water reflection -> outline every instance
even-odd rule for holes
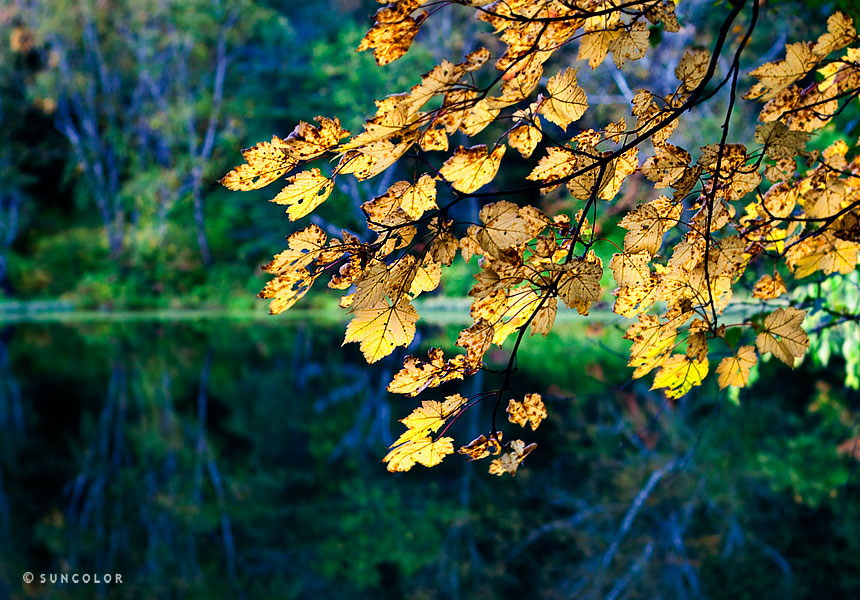
[[[533,435],[540,446],[514,480],[488,476],[485,465],[450,457],[438,468],[391,476],[379,462],[415,401],[391,396],[384,390],[398,364],[396,356],[369,369],[352,347],[340,350],[341,328],[305,321],[272,320],[267,322],[123,323],[78,325],[22,324],[7,328],[0,339],[0,523],[3,532],[1,580],[9,597],[65,598],[306,598],[671,598],[728,597],[737,590],[762,589],[762,598],[802,592],[809,578],[797,570],[811,561],[848,574],[850,515],[857,515],[857,500],[842,502],[849,467],[828,444],[844,439],[845,428],[828,415],[845,408],[833,393],[812,418],[805,404],[816,393],[807,372],[794,383],[795,397],[732,408],[708,390],[675,407],[640,384],[628,384],[618,331],[566,327],[522,356],[517,377],[519,392],[542,391],[550,405],[550,421]],[[24,573],[122,573],[123,585],[22,585]],[[469,412],[451,431],[463,443],[489,427],[489,406]],[[471,395],[496,384],[490,374],[440,390]],[[844,575],[824,583],[836,596],[860,584]],[[452,336],[442,326],[423,330],[425,346]],[[812,530],[817,541],[815,556],[804,546]]]

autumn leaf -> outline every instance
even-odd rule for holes
[[[243,191],[258,189],[272,183],[299,163],[287,153],[283,141],[274,135],[271,142],[260,142],[251,148],[244,150],[242,154],[247,164],[237,166],[221,179],[220,183],[230,190]]]
[[[510,422],[524,427],[527,423],[531,425],[532,430],[536,430],[539,425],[547,416],[546,408],[543,402],[540,394],[531,393],[526,395],[522,402],[510,399],[507,409],[508,417]]]
[[[508,444],[509,451],[491,462],[489,469],[489,473],[501,476],[506,473],[511,475],[515,475],[521,463],[538,445],[534,443],[527,445],[521,440],[514,440]]]
[[[563,129],[573,122],[579,119],[585,112],[588,106],[588,102],[584,91],[577,83],[575,69],[569,68],[564,71],[550,78],[547,84],[548,97],[541,102],[539,110],[540,114],[548,120]]]
[[[692,359],[688,356],[676,354],[669,357],[663,362],[660,370],[656,375],[651,389],[665,389],[666,398],[678,398],[684,395],[693,387],[701,384],[708,372],[708,359],[701,360]]]
[[[387,464],[387,470],[391,472],[401,472],[408,471],[417,463],[427,467],[432,467],[441,463],[445,456],[454,452],[453,445],[453,438],[444,437],[434,440],[429,436],[406,442],[394,448],[383,458],[383,462]]]
[[[406,300],[401,300],[395,304],[384,303],[377,307],[356,310],[354,318],[347,326],[344,343],[355,342],[360,343],[360,348],[368,363],[373,363],[389,354],[398,346],[407,346],[412,340],[415,334],[415,324],[419,317],[413,306]]]
[[[776,309],[766,317],[755,341],[760,354],[771,352],[777,358],[793,368],[796,359],[804,355],[809,346],[809,339],[806,333],[802,328],[803,319],[807,316],[805,311],[790,307]]]
[[[327,199],[333,188],[333,180],[321,174],[317,168],[297,174],[287,179],[290,184],[283,188],[272,201],[278,204],[288,205],[287,212],[290,220],[296,220],[309,214],[318,206]]]
[[[478,190],[494,178],[499,168],[501,160],[505,152],[505,146],[499,145],[489,154],[486,145],[479,145],[469,148],[459,147],[453,156],[444,163],[439,172],[457,190],[464,193],[470,193]]]
[[[737,354],[734,356],[724,358],[719,364],[716,371],[719,376],[718,381],[720,389],[730,386],[741,387],[745,387],[749,380],[750,370],[757,362],[757,358],[755,352],[755,347],[746,345],[739,348]]]

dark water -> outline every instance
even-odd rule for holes
[[[538,432],[505,430],[539,444],[514,479],[489,476],[486,462],[467,463],[453,455],[432,471],[418,466],[407,474],[389,475],[379,461],[402,427],[398,422],[419,400],[388,395],[385,388],[403,355],[368,368],[352,345],[341,349],[342,325],[300,320],[228,321],[7,325],[0,340],[0,597],[73,598],[726,598],[851,597],[860,592],[859,491],[851,460],[835,450],[852,432],[845,416],[858,408],[856,393],[841,390],[838,373],[764,369],[759,385],[736,407],[709,387],[674,406],[648,390],[648,382],[630,383],[618,330],[567,324],[547,340],[529,341],[515,377],[515,394],[540,391],[551,413]],[[457,442],[465,443],[489,428],[490,407],[477,407],[450,429]],[[122,584],[39,583],[51,574],[121,574]],[[472,395],[499,385],[489,372],[435,393]],[[457,326],[423,328],[419,349],[456,335]],[[24,572],[34,572],[35,583],[23,584]],[[500,363],[507,354],[496,350],[490,360]]]

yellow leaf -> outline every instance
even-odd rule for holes
[[[632,341],[628,365],[635,368],[633,378],[640,378],[664,362],[668,354],[672,349],[677,336],[676,327],[671,323],[661,323],[657,316],[640,314],[637,323],[632,323],[623,337]]]
[[[289,270],[304,267],[318,257],[325,247],[327,237],[324,231],[316,225],[310,225],[309,227],[291,234],[287,240],[288,248],[274,257],[272,261],[262,267],[265,272],[276,274],[282,274]]]
[[[434,179],[425,173],[415,183],[399,182],[390,187],[387,193],[399,198],[400,206],[409,217],[413,219],[418,219],[427,211],[438,207],[436,201],[436,183]]]
[[[557,302],[556,298],[552,297],[546,300],[541,308],[539,309],[531,323],[531,336],[537,333],[545,337],[549,334],[552,329],[557,313]]]
[[[786,59],[774,62],[766,63],[749,73],[760,81],[743,97],[763,101],[767,101],[776,97],[778,93],[787,88],[810,72],[821,59],[819,55],[815,54],[804,41],[786,45]]]
[[[577,85],[576,74],[576,69],[570,68],[550,78],[547,84],[547,89],[550,95],[540,105],[539,112],[552,123],[564,129],[571,123],[579,119],[585,112],[588,106],[586,95],[582,88]]]
[[[812,48],[812,52],[822,57],[827,55],[836,50],[840,49],[856,40],[857,36],[853,21],[850,17],[841,12],[836,12],[827,19],[827,33],[823,34]]]
[[[495,176],[499,168],[501,160],[505,152],[505,146],[499,145],[489,154],[486,145],[479,145],[468,148],[458,147],[454,155],[445,162],[439,171],[441,176],[451,183],[456,190],[465,193],[472,193],[491,181]]]
[[[623,253],[614,255],[610,262],[610,268],[612,269],[614,277],[619,287],[634,286],[639,286],[649,280],[651,273],[648,264],[651,258],[647,252],[640,253]]]
[[[664,388],[667,398],[678,398],[684,395],[693,387],[701,384],[708,372],[708,360],[695,360],[684,355],[674,354],[663,362],[661,369],[655,377],[652,389]]]
[[[681,82],[684,90],[691,92],[699,86],[705,77],[710,60],[710,55],[707,49],[696,50],[688,49],[683,56],[675,70],[675,75]]]
[[[773,276],[769,275],[765,275],[754,284],[753,297],[761,299],[773,299],[785,294],[787,290],[783,278],[777,273]]]
[[[545,405],[540,394],[530,393],[525,396],[523,402],[521,402],[511,399],[507,408],[508,418],[510,422],[523,427],[528,423],[531,425],[532,430],[536,430],[542,421],[546,418],[547,414]]]
[[[657,148],[655,155],[647,159],[640,170],[649,179],[655,182],[655,188],[667,187],[679,180],[687,169],[691,160],[691,155],[681,148],[669,144],[665,144]]]
[[[437,348],[431,348],[428,352],[429,362],[424,362],[413,356],[406,357],[403,368],[395,374],[387,388],[389,392],[414,396],[429,388],[436,387],[442,383],[456,379],[463,379],[465,373],[472,370],[466,363],[465,358],[461,355],[445,362],[442,350]]]
[[[579,301],[588,303],[597,301],[600,297],[600,280],[602,276],[602,268],[599,264],[579,259],[570,261],[561,277],[558,286],[559,295],[568,307],[575,308]]]
[[[344,343],[359,342],[361,350],[368,363],[373,363],[390,354],[396,346],[407,346],[412,340],[415,334],[415,324],[419,317],[413,306],[406,300],[402,300],[392,305],[384,304],[377,307],[361,309],[355,311],[353,320],[347,326]]]
[[[409,293],[412,299],[424,292],[428,292],[434,290],[439,285],[442,275],[440,262],[430,260],[417,267]]]
[[[720,389],[723,389],[729,386],[741,387],[745,387],[749,381],[750,369],[757,363],[757,357],[753,346],[746,345],[739,348],[736,356],[724,358],[719,364],[716,371],[719,376],[718,381]]]
[[[509,451],[491,462],[489,469],[489,474],[502,475],[507,472],[513,476],[524,459],[538,446],[534,443],[527,445],[521,440],[515,440],[508,444]]]
[[[577,166],[576,157],[573,152],[565,148],[549,146],[547,156],[541,158],[537,165],[527,177],[528,180],[550,183],[564,179],[573,173]],[[543,190],[545,192],[552,188]]]
[[[656,254],[660,249],[665,230],[664,217],[655,207],[649,204],[644,204],[627,213],[618,225],[628,230],[624,240],[624,248],[625,252],[633,253],[646,252],[651,255]]]
[[[523,122],[510,131],[508,135],[508,142],[511,147],[519,151],[523,157],[528,158],[532,153],[542,138],[542,133],[540,129],[527,123]]]
[[[429,436],[404,443],[393,449],[383,458],[383,462],[387,463],[387,470],[391,472],[399,472],[408,471],[417,463],[427,467],[431,467],[441,463],[445,456],[453,453],[453,438],[445,437],[433,441]]]
[[[620,69],[627,60],[638,60],[644,56],[649,46],[650,32],[645,21],[635,21],[629,30],[622,30],[617,38],[610,43],[609,50],[612,52],[614,64]]]
[[[501,452],[501,446],[499,442],[502,438],[502,431],[497,431],[495,437],[491,436],[489,438],[483,434],[465,446],[461,447],[458,452],[466,455],[469,461],[479,460],[492,454],[497,455]]]
[[[776,309],[766,317],[760,332],[756,338],[756,345],[761,355],[771,351],[774,356],[793,368],[796,359],[804,355],[809,346],[809,338],[801,326],[807,312],[791,307]]]
[[[282,140],[274,135],[271,142],[261,142],[248,149],[242,151],[246,164],[237,166],[221,179],[220,183],[232,191],[243,191],[257,189],[263,187],[276,180],[289,170],[296,166],[297,161],[288,154]]]
[[[321,174],[320,170],[315,168],[309,171],[305,171],[288,178],[289,185],[283,188],[272,201],[278,204],[288,205],[287,213],[291,222],[307,215],[328,198],[333,188],[333,180]]]
[[[359,51],[373,49],[375,59],[378,65],[383,66],[403,56],[408,50],[420,27],[420,23],[408,15],[420,2],[408,2],[408,9],[384,7],[379,9],[375,15],[376,23],[365,35],[357,49]]]

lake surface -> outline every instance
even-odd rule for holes
[[[498,386],[498,377],[488,372],[412,400],[384,391],[404,353],[368,367],[353,344],[341,349],[342,323],[299,318],[255,320],[21,322],[0,327],[0,598],[571,598],[736,598],[741,591],[758,598],[804,597],[813,590],[834,598],[860,589],[856,566],[858,498],[851,462],[834,449],[851,431],[837,416],[847,400],[821,392],[835,376],[827,373],[778,371],[788,392],[775,396],[767,369],[752,399],[736,406],[707,386],[677,406],[668,404],[643,381],[630,384],[619,327],[564,323],[549,339],[528,339],[515,376],[514,395],[542,392],[550,418],[534,433],[506,423],[505,435],[539,443],[515,478],[489,476],[486,461],[468,463],[456,454],[432,470],[417,466],[407,474],[389,475],[380,461],[403,427],[398,423],[419,401],[457,392],[470,396]],[[490,406],[477,406],[449,430],[461,446],[490,428]],[[122,584],[40,583],[41,574],[121,574]],[[456,337],[456,323],[422,327],[415,352]],[[500,365],[507,352],[494,349],[489,362]],[[22,583],[26,571],[34,574],[34,583]]]

